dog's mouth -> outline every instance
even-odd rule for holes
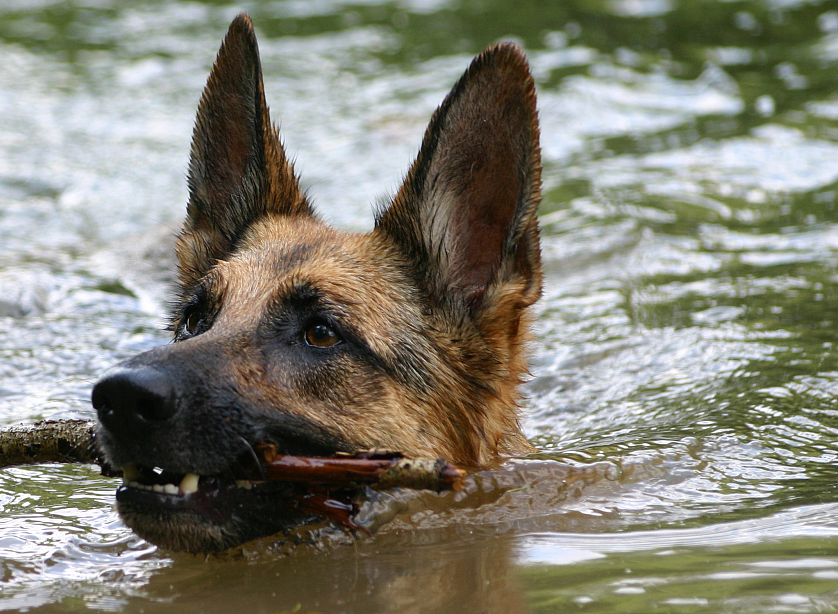
[[[269,535],[306,523],[318,517],[327,517],[352,528],[351,514],[354,510],[348,492],[332,492],[320,491],[310,485],[265,479],[263,466],[255,458],[245,454],[221,472],[211,475],[202,475],[192,472],[180,473],[163,468],[128,464],[123,469],[123,482],[116,492],[117,508],[125,523],[142,537],[155,544],[171,550],[194,552],[210,552],[221,551],[249,540]]]
[[[248,452],[242,454],[222,470],[210,475],[201,475],[196,472],[175,472],[159,466],[153,467],[130,463],[122,468],[123,485],[117,490],[117,500],[128,498],[144,501],[152,505],[180,505],[186,507],[195,500],[210,497],[216,497],[223,492],[245,492],[265,484],[264,463],[266,453],[275,453],[276,446],[266,444],[253,447],[248,446]]]
[[[141,491],[159,496],[159,501],[186,501],[194,495],[199,496],[218,492],[223,489],[237,489],[250,490],[256,486],[264,484],[264,480],[258,479],[251,479],[251,475],[231,471],[220,474],[202,476],[196,473],[179,473],[171,472],[159,467],[152,468],[133,465],[128,465],[123,470],[123,483],[119,490],[125,492]]]

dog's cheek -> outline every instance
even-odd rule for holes
[[[314,406],[326,406],[329,410],[346,416],[361,415],[384,396],[386,384],[384,376],[369,366],[346,355],[337,355],[308,365],[300,371],[296,378],[295,387],[304,403]]]

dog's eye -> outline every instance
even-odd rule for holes
[[[192,335],[196,334],[201,323],[202,318],[200,312],[196,309],[189,312],[186,316],[184,326],[184,330],[187,334]]]
[[[334,346],[341,341],[341,337],[328,325],[323,323],[316,323],[309,326],[305,332],[305,337],[306,343],[310,346],[321,348],[326,348]]]

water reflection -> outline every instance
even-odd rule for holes
[[[522,567],[519,573],[530,590],[532,612],[553,611],[558,607],[587,606],[606,612],[628,612],[655,607],[691,612],[695,606],[710,607],[715,611],[818,611],[830,608],[836,596],[833,583],[838,560],[834,555],[824,556],[820,546],[827,537],[835,537],[834,504],[799,508],[757,521],[749,520],[694,529],[624,533],[619,540],[609,535],[531,535],[520,538],[515,547]],[[576,567],[576,573],[556,578],[557,567],[570,564]],[[775,559],[777,539],[785,541],[787,558]]]

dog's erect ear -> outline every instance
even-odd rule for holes
[[[389,235],[413,264],[419,282],[434,301],[460,300],[473,312],[480,309],[489,295],[511,283],[516,283],[517,307],[526,307],[537,299],[542,288],[536,210],[540,200],[541,168],[535,90],[525,57],[515,44],[505,43],[494,46],[477,57],[434,114],[426,131],[420,152],[394,202],[377,220],[376,231]]]
[[[186,221],[177,245],[181,282],[191,286],[218,260],[232,252],[244,231],[257,219],[266,215],[313,215],[310,207],[300,189],[291,164],[287,161],[276,130],[271,124],[265,97],[257,43],[251,19],[243,14],[234,19],[222,44],[200,101],[192,141],[188,180],[189,198]]]

